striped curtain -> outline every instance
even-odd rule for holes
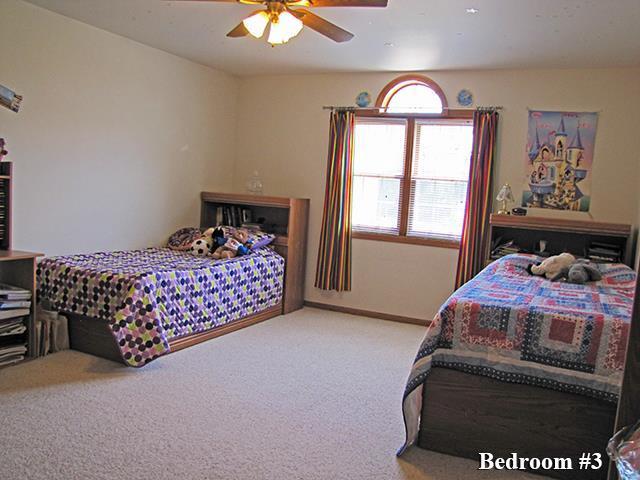
[[[351,111],[335,111],[331,113],[330,128],[330,136],[322,226],[317,261],[315,286],[321,290],[351,291],[351,217],[352,195],[352,165],[354,146],[355,113]]]
[[[499,114],[495,111],[475,111],[474,116],[474,130],[472,154],[463,230],[456,275],[456,290],[475,276],[483,268],[488,239],[489,216],[492,208],[492,166],[495,154]]]

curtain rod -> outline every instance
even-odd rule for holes
[[[374,111],[387,110],[395,107],[368,107],[346,106],[323,106],[322,109],[325,110],[334,110],[357,111]],[[443,111],[449,110],[466,111],[491,111],[502,110],[505,108],[502,106],[480,106],[473,108],[455,108],[443,107]],[[407,110],[417,110],[422,107],[407,107]],[[404,111],[402,112],[392,112],[395,113],[412,113],[410,112]],[[422,111],[417,113],[423,113]]]

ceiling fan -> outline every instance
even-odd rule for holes
[[[238,3],[250,5],[264,5],[264,9],[256,10],[226,35],[235,38],[250,35],[261,39],[266,29],[270,24],[269,36],[267,41],[272,45],[284,44],[300,33],[304,25],[337,42],[345,42],[351,40],[355,35],[330,22],[302,7],[312,8],[317,7],[386,7],[389,0],[186,0],[190,1],[202,1],[232,3]]]

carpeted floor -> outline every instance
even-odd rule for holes
[[[424,330],[420,327],[322,311],[307,308],[164,357],[141,369],[133,369],[71,350],[0,371],[0,478],[6,480],[191,479],[352,479],[468,479],[542,479],[535,475],[477,470],[477,463],[414,448],[401,459],[394,457],[403,437],[400,403],[406,377]]]

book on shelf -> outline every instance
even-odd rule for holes
[[[19,335],[25,333],[27,329],[23,318],[13,318],[15,319],[0,320],[0,337],[10,336],[15,335]]]
[[[516,241],[511,240],[496,246],[492,249],[490,257],[493,259],[497,259],[510,254],[520,253],[523,250],[514,242]]]
[[[216,225],[225,225],[237,227],[243,226],[248,223],[252,223],[253,219],[253,214],[251,209],[238,206],[229,205],[231,206],[218,206],[216,209],[216,214],[215,219]]]
[[[27,300],[31,299],[31,291],[17,287],[3,283],[0,283],[0,300]]]
[[[617,245],[600,242],[592,242],[587,249],[586,254],[587,258],[598,262],[617,263],[622,260],[622,248]]]
[[[0,320],[3,320],[13,318],[24,317],[30,315],[30,309],[26,308],[18,308],[20,309],[0,310]]]
[[[0,310],[7,310],[23,308],[27,308],[27,309],[31,307],[31,301],[27,300],[4,300],[0,299]]]
[[[224,221],[223,208],[222,206],[218,206],[216,209],[216,226],[218,226],[223,225]]]
[[[258,223],[250,223],[246,222],[248,223],[244,223],[241,225],[243,228],[247,228],[249,230],[258,231],[262,231],[262,225]]]
[[[27,351],[26,345],[22,343],[18,344],[11,344],[4,346],[0,346],[0,366],[8,365],[22,361]]]

